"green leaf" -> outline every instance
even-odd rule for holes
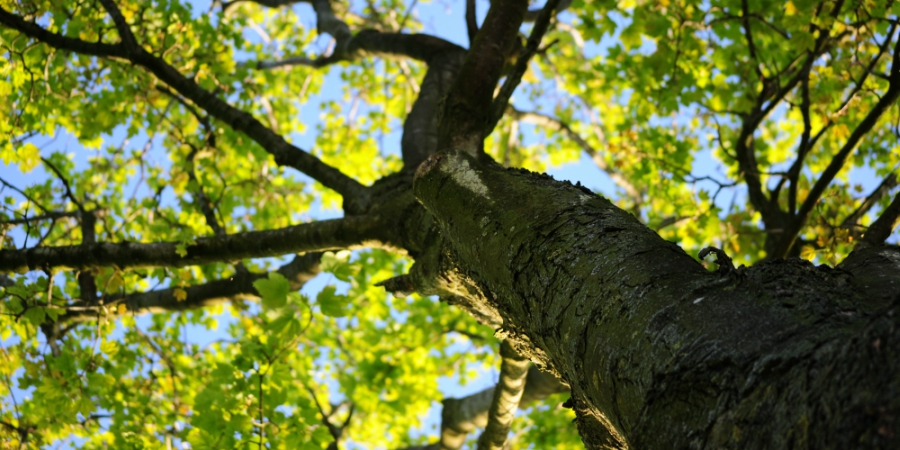
[[[289,308],[285,308],[285,311],[274,320],[270,322],[264,327],[268,333],[270,343],[277,346],[276,340],[285,341],[291,341],[300,333],[302,326],[295,312]]]
[[[110,358],[114,357],[119,350],[119,344],[115,341],[105,341],[101,343],[100,348],[101,352],[105,354]]]
[[[271,309],[278,308],[284,306],[287,301],[287,297],[291,289],[289,281],[282,275],[276,272],[270,272],[268,279],[262,279],[254,281],[253,285],[261,296],[263,307]]]
[[[36,306],[31,306],[25,311],[24,316],[27,319],[32,323],[36,325],[39,325],[43,323],[46,317],[45,308]]]
[[[815,37],[810,33],[806,31],[798,30],[792,36],[790,41],[790,45],[794,48],[803,51],[811,50],[815,44]]]
[[[355,273],[354,268],[348,263],[350,255],[350,251],[342,251],[337,253],[327,252],[321,257],[320,265],[323,271],[332,273],[339,280],[347,282]]]
[[[336,286],[330,285],[324,288],[317,296],[317,302],[323,314],[330,317],[345,317],[348,313],[347,309],[349,302],[348,296],[335,294]]]

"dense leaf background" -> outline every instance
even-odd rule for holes
[[[488,154],[504,165],[577,177],[690,253],[713,244],[744,265],[772,256],[778,236],[800,213],[822,175],[858,130],[863,135],[826,189],[813,198],[790,253],[822,264],[840,261],[890,201],[900,157],[900,115],[892,102],[867,131],[860,128],[880,100],[890,94],[899,7],[891,1],[574,1],[554,21],[503,119],[485,143]],[[55,269],[3,276],[0,309],[0,437],[12,447],[47,448],[70,444],[85,448],[233,448],[264,444],[271,448],[325,448],[334,440],[327,424],[341,428],[347,448],[397,448],[433,441],[442,397],[473,392],[466,385],[489,386],[498,361],[493,332],[456,308],[432,298],[392,296],[374,284],[407,271],[410,260],[382,249],[326,252],[321,261],[322,274],[301,290],[277,270],[292,256],[225,261],[197,266],[89,269],[104,300],[165,288],[186,303],[190,287],[247,273],[263,274],[252,283],[258,293],[137,316],[115,300],[95,307],[76,321],[59,318],[78,309],[80,271]],[[56,50],[0,25],[0,249],[81,244],[85,238],[103,242],[178,242],[183,252],[200,237],[279,228],[340,216],[341,196],[298,171],[278,165],[272,155],[245,134],[212,119],[144,69],[126,61]],[[274,8],[251,2],[128,1],[116,2],[145,48],[197,83],[366,186],[400,169],[399,132],[420,90],[425,65],[412,59],[365,57],[317,68],[299,65],[263,70],[255,63],[297,56],[312,58],[331,52],[330,37],[316,33],[315,14],[306,3]],[[464,3],[373,0],[334,3],[335,12],[352,29],[435,33],[453,27],[451,38],[465,45]],[[53,32],[85,41],[115,43],[119,37],[107,12],[93,1],[1,0],[0,7]],[[558,395],[520,412],[509,448],[581,448],[571,415]],[[93,237],[84,236],[83,217],[94,216]],[[755,161],[742,163],[748,141]],[[480,17],[490,5],[479,1]],[[48,340],[48,329],[62,337]]]

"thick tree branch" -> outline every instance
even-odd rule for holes
[[[117,305],[122,304],[126,306],[125,314],[136,315],[188,310],[232,302],[238,300],[258,297],[258,293],[253,285],[254,281],[268,277],[268,273],[239,272],[226,279],[212,281],[202,284],[180,288],[176,287],[126,295],[107,296],[102,299],[102,304],[109,308],[107,312],[113,315],[119,314]],[[318,273],[321,253],[309,253],[295,256],[291,262],[276,270],[291,282],[291,290],[298,290]],[[81,301],[67,307],[67,313],[58,318],[59,323],[91,321],[103,315],[103,307],[97,302],[92,302],[82,298]],[[178,290],[184,291],[185,296],[180,300]]]
[[[440,57],[433,58],[430,62],[418,94],[409,113],[404,121],[401,142],[401,150],[405,171],[414,171],[421,162],[437,150],[438,132],[438,119],[443,99],[455,80],[466,55],[465,51],[461,49],[455,51],[442,53]]]
[[[762,85],[755,104],[749,113],[742,114],[742,123],[740,132],[735,144],[735,155],[746,185],[750,202],[761,215],[767,229],[783,231],[786,226],[784,213],[779,209],[776,201],[769,201],[764,193],[753,141],[753,135],[758,126],[803,79],[816,58],[827,50],[831,38],[827,30],[819,30],[819,35],[812,49],[806,52],[805,60],[800,56],[774,77],[760,79]],[[799,71],[782,86],[780,82],[780,77],[797,70],[796,64],[800,59],[804,61]],[[831,14],[834,18],[842,9],[843,1],[838,0],[831,10]],[[810,32],[817,31],[813,27]]]
[[[332,54],[314,59],[303,57],[293,57],[278,61],[262,61],[257,63],[257,69],[267,69],[295,65],[301,65],[319,68],[338,62],[352,60],[365,55],[374,55],[386,57],[407,57],[427,62],[440,53],[462,49],[456,45],[438,37],[423,34],[381,33],[375,30],[364,30],[354,35],[347,24],[335,15],[330,0],[308,0],[316,14],[318,34],[330,34],[336,40]]]
[[[490,134],[503,115],[513,92],[521,81],[522,77],[527,70],[531,58],[537,51],[549,24],[559,0],[548,0],[534,24],[526,45],[519,53],[514,68],[507,76],[497,96],[493,101],[492,105],[491,120],[486,128],[485,135]]]
[[[516,352],[509,341],[505,340],[501,343],[500,354],[502,359],[499,382],[494,391],[487,424],[478,441],[478,450],[501,450],[505,446],[512,422],[519,405],[524,389],[529,361]]]
[[[893,231],[900,223],[900,193],[898,193],[893,200],[881,214],[877,220],[871,224],[861,240],[860,244],[871,246],[882,244],[890,236]]]
[[[437,144],[437,116],[441,102],[452,83],[466,54],[464,49],[450,42],[433,36],[421,34],[383,33],[373,30],[365,30],[353,35],[346,23],[336,18],[327,0],[311,1],[317,15],[319,33],[330,33],[336,40],[334,51],[329,55],[315,59],[296,57],[280,61],[258,63],[257,68],[269,68],[300,64],[315,67],[320,67],[337,62],[355,59],[363,56],[400,57],[416,59],[427,63],[429,67],[411,111],[404,123],[401,147],[405,170],[414,170],[421,162],[435,151]]]
[[[388,220],[380,216],[353,216],[344,218],[307,223],[273,230],[255,231],[196,239],[193,243],[166,242],[152,243],[101,243],[54,247],[38,247],[21,250],[0,250],[0,272],[20,272],[39,269],[81,269],[94,267],[113,266],[120,268],[157,267],[179,267],[254,258],[277,256],[293,253],[332,250],[378,245],[386,241]]]
[[[261,61],[256,64],[257,69],[268,69],[298,65],[319,68],[343,61],[351,61],[364,56],[375,56],[387,58],[410,58],[429,63],[435,56],[447,52],[464,50],[455,44],[437,37],[425,34],[383,33],[373,30],[364,30],[355,35],[348,35],[345,42],[341,42],[330,55],[313,59],[306,57],[292,57],[274,61]]]
[[[483,156],[483,143],[485,132],[492,118],[492,104],[493,94],[507,58],[517,38],[517,34],[528,2],[521,0],[495,0],[492,5],[460,71],[444,102],[438,133],[438,149],[457,148],[479,157]]]
[[[130,28],[117,26],[124,42],[119,44],[94,43],[68,37],[51,32],[0,7],[0,24],[16,30],[25,35],[57,49],[105,58],[122,59],[144,68],[177,92],[214,117],[228,124],[234,129],[247,135],[273,156],[277,164],[295,168],[344,196],[345,208],[348,204],[361,210],[368,202],[368,191],[363,185],[297,147],[286,142],[283,137],[266,127],[250,114],[231,105],[184,76],[162,59],[151,54],[139,46],[132,48],[127,44]]]

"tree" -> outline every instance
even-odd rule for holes
[[[307,57],[314,34],[304,28],[289,0],[215,2],[205,16],[178,2],[140,3],[99,0],[67,3],[0,2],[5,138],[2,158],[25,172],[41,165],[49,176],[23,188],[5,179],[4,246],[0,253],[4,339],[18,336],[3,352],[4,406],[0,419],[10,442],[28,448],[78,434],[86,447],[162,447],[186,441],[194,448],[270,447],[336,448],[343,440],[373,447],[414,445],[458,449],[475,426],[485,426],[477,447],[561,447],[572,443],[565,412],[543,406],[512,422],[519,405],[564,390],[586,448],[894,448],[900,439],[899,249],[887,242],[900,217],[900,195],[890,196],[897,184],[900,65],[897,8],[892,2],[548,2],[533,11],[522,1],[495,0],[479,25],[474,0],[465,2],[469,49],[420,31],[411,6],[387,0],[362,6],[310,0],[318,32],[334,39],[322,56]],[[409,434],[437,394],[436,377],[465,372],[500,340],[498,387],[466,398],[444,400],[439,443]],[[341,70],[352,97],[346,117],[341,102],[327,102],[313,152],[292,144],[306,96],[321,90],[326,70]],[[573,160],[585,152],[616,186],[614,203],[586,188],[539,174],[547,163]],[[34,137],[62,130],[98,151],[83,170],[61,151],[39,150]],[[231,338],[202,347],[186,340],[186,325],[210,328],[227,321]],[[375,138],[402,123],[399,158],[381,154]],[[347,284],[326,286],[312,300],[297,293],[320,270]],[[309,221],[304,216],[313,201],[334,205],[341,197],[343,217]],[[146,148],[102,146],[101,135],[118,132],[148,141]],[[509,99],[521,81],[530,101]],[[151,148],[169,155],[166,165],[152,161]],[[30,390],[30,401],[15,401],[16,388]],[[450,345],[467,340],[472,349],[455,353]],[[720,174],[703,168],[703,157],[718,164]],[[243,34],[256,29],[266,45]],[[143,329],[135,318],[154,313]],[[712,272],[700,261],[715,256]]]

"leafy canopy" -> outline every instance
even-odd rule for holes
[[[347,251],[360,245],[319,243],[300,250],[277,250],[299,239],[296,234],[224,242],[208,240],[260,230],[300,230],[338,215],[355,191],[403,168],[399,138],[416,100],[431,87],[423,79],[428,65],[403,54],[361,50],[350,54],[315,28],[343,42],[341,23],[351,32],[434,33],[433,22],[446,22],[441,5],[390,0],[309,5],[277,0],[203,3],[174,0],[113,2],[150,60],[106,48],[127,41],[105,2],[0,0],[0,157],[5,165],[0,178],[0,261],[25,248],[114,243],[169,243],[153,263],[130,255],[108,263],[49,263],[0,276],[0,434],[12,445],[39,448],[66,441],[85,448],[163,448],[183,442],[194,448],[325,448],[336,439],[364,448],[393,448],[433,441],[437,403],[447,391],[438,380],[464,384],[487,375],[497,362],[493,332],[449,304],[418,296],[395,297],[374,284],[406,272],[411,259],[389,248]],[[812,1],[576,0],[562,3],[505,114],[484,147],[501,164],[541,171],[577,162],[581,179],[691,253],[711,244],[722,248],[740,264],[791,255],[826,263],[842,260],[891,201],[899,161],[897,3],[881,1]],[[512,448],[579,448],[570,413],[552,400],[521,411],[513,431]],[[281,136],[344,175],[330,176],[289,149],[272,136]],[[466,22],[459,16],[450,24],[464,44]],[[207,246],[213,257],[184,263]],[[445,6],[463,12],[464,2]]]

